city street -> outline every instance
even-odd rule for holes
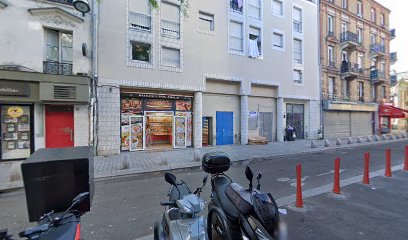
[[[393,229],[393,239],[401,239],[408,234],[402,226],[407,224],[400,221],[407,212],[406,199],[408,198],[407,189],[408,174],[399,170],[391,180],[380,177],[373,179],[371,186],[364,186],[358,183],[345,187],[341,196],[334,196],[330,193],[326,193],[305,199],[305,208],[301,210],[295,209],[291,206],[281,206],[289,210],[286,218],[289,224],[289,234],[295,239],[369,239],[385,229]],[[163,209],[159,204],[165,198],[168,185],[164,182],[163,173],[157,173],[97,181],[91,212],[85,215],[82,222],[83,234],[83,239],[135,239],[152,234],[154,222],[160,220]],[[262,184],[263,190],[270,192],[278,201],[295,193],[295,165],[301,162],[303,170],[303,190],[305,191],[321,187],[333,181],[333,166],[335,157],[341,157],[341,180],[363,175],[363,158],[364,152],[371,152],[370,172],[383,169],[385,165],[385,149],[392,148],[392,166],[403,164],[404,148],[408,141],[401,141],[391,143],[380,143],[367,146],[322,151],[317,153],[294,155],[286,157],[274,157],[261,162],[240,163],[229,170],[228,175],[242,185],[247,185],[244,175],[245,164],[249,164],[254,172],[261,171],[263,175]],[[0,194],[0,207],[2,214],[0,221],[1,228],[9,228],[13,234],[28,226],[24,191]],[[183,179],[193,189],[199,186],[205,174],[200,169],[194,170],[180,170],[175,173],[178,179]],[[209,185],[202,194],[205,200],[209,200]],[[373,210],[383,208],[377,212]],[[383,232],[381,236],[388,236]]]

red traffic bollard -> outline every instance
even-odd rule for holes
[[[333,193],[338,194],[340,194],[340,180],[339,176],[340,172],[340,159],[339,157],[335,159],[334,177],[333,192]]]
[[[403,170],[408,171],[408,145],[406,146],[405,147],[405,157],[404,166]]]
[[[363,184],[370,184],[369,173],[369,169],[370,153],[368,152],[367,151],[364,155],[364,169],[363,180]]]
[[[391,149],[386,149],[386,161],[385,176],[388,177],[392,177],[391,168]]]
[[[301,164],[298,164],[296,167],[297,181],[297,185],[296,202],[296,207],[301,208],[303,208],[303,204],[302,189],[301,175],[302,169]]]

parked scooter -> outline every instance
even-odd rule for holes
[[[202,186],[198,188],[192,193],[184,181],[177,182],[176,176],[166,171],[165,176],[165,181],[171,185],[168,195],[168,201],[160,203],[165,209],[161,223],[156,222],[154,228],[154,239],[157,240],[201,240],[208,239],[206,219],[203,214],[203,212],[205,205],[204,201],[200,198],[200,194],[207,181],[208,175],[204,177]],[[216,217],[220,220],[222,228],[227,228],[226,217],[220,209],[216,209],[212,211]],[[225,240],[232,240],[229,237],[229,230],[227,229],[223,238]]]
[[[231,180],[228,176],[224,174],[230,167],[230,158],[224,153],[216,152],[214,153],[208,153],[203,156],[202,167],[204,171],[211,174],[211,182],[212,188],[211,199],[209,205],[209,209],[216,207],[222,210],[225,214],[227,218],[227,222],[234,240],[247,239],[256,240],[271,239],[279,239],[279,224],[280,220],[278,207],[271,194],[262,192],[260,181],[263,175],[259,172],[257,176],[257,185],[255,189],[253,186],[253,172],[248,166],[245,171],[246,178],[249,180],[249,187],[246,189]],[[209,218],[207,223],[211,229],[219,229],[218,225],[219,221],[214,218]],[[211,240],[211,233],[208,238]]]
[[[31,240],[80,240],[80,218],[84,213],[77,210],[71,210],[84,201],[89,195],[89,192],[85,192],[80,194],[74,198],[71,205],[65,212],[61,213],[54,213],[53,211],[42,216],[37,226],[29,228],[19,233],[19,237]],[[7,230],[0,230],[0,240],[11,240],[13,239],[11,235],[8,235]]]

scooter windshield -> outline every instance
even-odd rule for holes
[[[204,208],[204,202],[201,198],[194,194],[190,194],[185,196],[180,200],[177,200],[177,205],[182,213],[197,213],[201,212]]]

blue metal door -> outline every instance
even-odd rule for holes
[[[217,110],[216,115],[216,145],[222,145],[233,144],[233,134],[234,136],[233,129],[233,112],[218,112]]]

